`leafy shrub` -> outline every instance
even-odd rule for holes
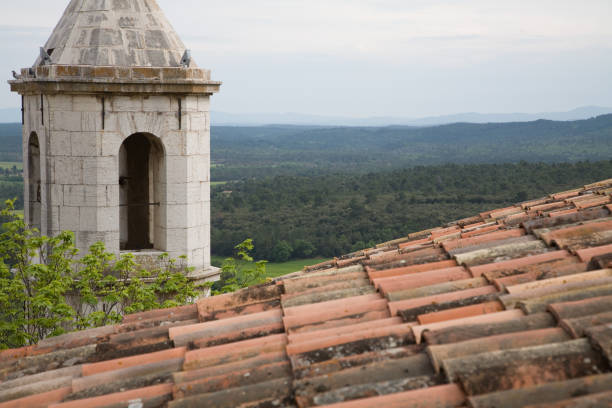
[[[197,286],[187,278],[185,273],[191,270],[184,265],[184,257],[178,261],[168,258],[167,254],[160,255],[163,266],[153,271],[140,270],[132,254],[124,254],[118,259],[107,251],[103,243],[95,243],[81,260],[77,260],[78,251],[75,246],[75,235],[71,232],[63,232],[55,237],[41,236],[37,230],[29,228],[21,217],[15,214],[13,201],[7,201],[6,206],[0,213],[5,222],[0,237],[0,349],[13,348],[34,344],[46,338],[62,334],[68,331],[85,329],[120,322],[124,314],[183,305],[193,301],[203,288]]]

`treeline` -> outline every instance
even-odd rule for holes
[[[0,123],[0,161],[5,162],[21,162],[22,158],[22,125],[19,123]]]
[[[0,205],[4,204],[5,201],[9,199],[18,199],[15,203],[15,208],[19,210],[24,209],[24,186],[23,179],[21,175],[11,175],[7,176],[0,173]],[[7,171],[1,169],[0,171]]]
[[[328,257],[336,256],[406,235],[411,232],[433,227],[487,210],[502,207],[551,193],[573,188],[595,181],[612,177],[612,160],[605,161],[552,164],[521,162],[517,164],[460,165],[422,166],[401,170],[360,175],[328,175],[316,177],[300,177],[282,176],[266,179],[235,182],[213,188],[212,197],[212,250],[215,255],[230,255],[234,246],[248,237],[254,238],[256,258],[280,262],[292,258],[305,258],[317,255]]]
[[[430,127],[310,127],[288,126],[234,127],[213,127],[211,133],[212,161],[219,164],[210,170],[214,181],[238,180],[247,177],[263,177],[289,175],[317,175],[342,172],[359,173],[386,171],[418,165],[439,165],[447,163],[469,164],[478,163],[516,163],[522,160],[530,162],[572,162],[588,160],[605,160],[612,157],[612,115],[604,115],[593,119],[563,122],[541,120],[532,122],[479,124],[462,123]]]

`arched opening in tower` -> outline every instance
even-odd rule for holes
[[[30,226],[39,230],[40,232],[41,226],[41,175],[40,152],[40,145],[38,137],[36,133],[32,132],[29,137],[28,148],[28,202],[26,207],[27,211],[27,220]]]
[[[136,133],[127,138],[122,144],[119,154],[120,214],[120,245],[122,250],[145,250],[150,249],[165,250],[165,201],[164,197],[165,185],[165,175],[164,148],[159,138],[153,135],[144,133]]]

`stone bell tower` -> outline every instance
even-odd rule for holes
[[[91,244],[102,240],[111,252],[133,251],[140,263],[152,267],[160,253],[167,252],[174,258],[186,254],[190,266],[196,267],[196,278],[213,278],[217,272],[210,265],[210,96],[219,91],[221,82],[211,81],[210,71],[198,68],[180,39],[154,0],[72,0],[32,68],[23,69],[16,79],[9,81],[12,90],[22,96],[26,221],[48,236],[64,230],[75,231],[78,248],[85,252]]]

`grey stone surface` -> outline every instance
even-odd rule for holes
[[[216,275],[210,264],[210,95],[219,90],[220,82],[210,81],[210,71],[179,65],[185,48],[154,0],[72,0],[45,47],[51,57],[51,63],[24,70],[21,78],[10,81],[12,90],[24,96],[23,152],[24,158],[26,221],[37,226],[43,234],[52,235],[64,230],[75,231],[77,246],[84,255],[89,246],[101,240],[112,253],[120,255],[122,248],[135,251],[150,268],[160,252],[168,252],[171,257],[187,256],[197,279],[210,279]],[[134,146],[132,136],[140,139],[138,147],[128,151],[127,145]],[[139,235],[138,244],[131,247],[130,235]],[[36,154],[29,152],[32,140],[37,140]],[[132,170],[142,164],[142,171]],[[127,210],[140,207],[144,210]],[[133,227],[137,218],[138,228]]]
[[[64,65],[170,67],[178,67],[186,48],[162,12],[155,0],[71,0],[58,24],[44,47],[50,55],[53,64]],[[41,61],[40,56],[35,65],[39,65]],[[196,67],[195,63],[191,62],[191,67]]]

